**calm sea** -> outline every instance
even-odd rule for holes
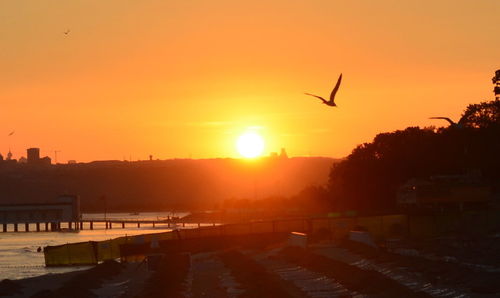
[[[171,229],[165,225],[157,225],[153,229],[151,225],[141,225],[141,228],[131,225],[122,230],[121,225],[115,224],[111,230],[104,229],[104,224],[94,224],[94,230],[89,230],[86,225],[84,230],[76,232],[10,232],[4,233],[0,232],[0,280],[5,279],[18,279],[37,276],[49,273],[59,273],[85,269],[90,267],[70,267],[50,268],[44,267],[44,257],[43,252],[37,252],[37,248],[46,246],[94,240],[95,241],[111,239],[121,236],[163,232]],[[133,215],[126,213],[111,213],[106,215],[108,219],[165,219],[173,214],[169,212],[163,212],[159,213],[141,213]],[[83,219],[100,218],[104,218],[104,214],[83,214]],[[176,213],[175,216],[182,217],[188,213]],[[35,225],[31,225],[30,230],[35,230]],[[24,225],[20,225],[20,230],[24,229]],[[8,230],[12,230],[11,226]]]

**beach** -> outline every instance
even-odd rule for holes
[[[49,273],[61,273],[88,268],[89,267],[45,267],[44,256],[43,252],[37,252],[39,247],[51,246],[78,242],[107,240],[123,236],[130,236],[142,234],[163,232],[172,230],[165,225],[156,225],[154,228],[150,225],[144,225],[140,228],[130,226],[125,228],[117,227],[110,229],[104,229],[104,223],[96,224],[94,230],[85,229],[77,231],[57,232],[14,232],[0,233],[0,279],[18,279],[38,276]],[[108,219],[151,219],[166,218],[172,214],[169,212],[144,212],[137,215],[132,215],[128,213],[109,213],[106,215]],[[95,213],[93,214],[83,214],[83,219],[99,218],[103,218],[104,214]],[[182,213],[181,217],[187,213]]]
[[[482,259],[475,257],[471,248],[460,248],[446,256],[418,247],[412,242],[401,241],[401,248],[372,247],[348,240],[331,241],[325,238],[312,240],[306,248],[290,245],[285,234],[277,234],[272,237],[255,237],[208,239],[211,244],[200,250],[199,245],[181,251],[164,254],[161,259],[152,259],[150,263],[144,262],[119,263],[115,261],[105,262],[89,269],[60,274],[52,274],[17,280],[3,280],[0,284],[0,295],[11,297],[67,297],[68,293],[73,297],[307,297],[369,297],[374,296],[397,297],[491,297],[500,294],[500,285],[496,282],[500,276],[498,267],[479,266]],[[476,266],[465,265],[463,261],[476,262]],[[452,259],[460,252],[462,259]],[[497,239],[493,235],[483,240]],[[443,246],[435,243],[436,248]],[[468,252],[469,259],[464,258]]]

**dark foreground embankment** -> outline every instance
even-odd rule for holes
[[[308,297],[314,293],[326,297],[365,295],[379,297],[443,297],[493,296],[500,294],[499,273],[482,268],[473,269],[458,262],[427,258],[419,255],[412,256],[402,255],[388,249],[377,249],[344,240],[328,241],[328,237],[311,241],[307,249],[286,246],[287,233],[259,234],[229,237],[211,237],[160,242],[158,247],[152,248],[150,244],[128,246],[130,256],[145,255],[152,256],[150,263],[128,263],[106,262],[88,270],[16,281],[3,280],[0,284],[0,295],[11,297],[117,297],[125,298],[140,297]],[[29,284],[28,280],[38,280],[42,282]],[[30,287],[36,283],[36,290]]]
[[[31,297],[36,298],[60,298],[67,297],[80,298],[95,297],[95,293],[92,293],[92,289],[97,289],[101,287],[104,281],[120,273],[124,267],[123,265],[115,261],[109,261],[84,271],[65,282],[60,287],[55,290],[43,290],[36,293]]]
[[[346,287],[371,296],[388,297],[429,297],[426,293],[417,293],[391,279],[371,270],[363,270],[351,265],[328,258],[297,247],[289,247],[282,250],[280,255],[288,261],[292,262],[310,269],[317,272],[320,272],[337,280]]]

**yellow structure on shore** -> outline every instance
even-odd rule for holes
[[[304,232],[311,236],[320,235],[331,240],[346,239],[351,231],[356,230],[366,231],[376,240],[395,239],[407,236],[419,238],[433,237],[449,233],[464,233],[463,225],[473,223],[474,228],[480,231],[487,231],[499,221],[496,212],[485,211],[481,213],[475,211],[457,213],[426,215],[390,215],[361,217],[357,216],[285,219],[269,221],[261,221],[233,224],[229,224],[192,229],[174,230],[168,232],[121,237],[109,240],[97,242],[93,241],[67,244],[58,246],[48,246],[44,248],[46,266],[65,266],[92,265],[106,260],[117,259],[124,261],[141,261],[148,252],[160,252],[178,248],[185,244],[193,241],[202,246],[206,243],[216,243],[223,239],[227,242],[237,238],[246,237],[268,238],[278,234],[286,234],[292,232]]]
[[[48,246],[44,248],[45,266],[64,266],[93,265],[106,260],[124,258],[121,253],[120,246],[127,244],[145,245],[151,248],[159,248],[161,242],[168,240],[181,240],[235,236],[294,232],[295,231],[313,233],[324,231],[328,231],[333,238],[339,238],[346,237],[351,229],[361,225],[375,237],[389,236],[393,231],[390,227],[395,225],[403,227],[406,223],[406,216],[402,215],[348,218],[287,219],[271,221],[264,221],[204,227],[193,229],[174,230],[168,232],[121,237],[103,241],[93,241],[74,243],[56,246]],[[125,258],[130,261],[130,255]],[[139,259],[144,256],[137,256]]]

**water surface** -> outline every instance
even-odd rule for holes
[[[69,243],[87,241],[95,241],[106,240],[122,236],[164,232],[170,230],[166,224],[156,225],[154,229],[151,224],[143,225],[139,228],[135,225],[129,223],[124,230],[120,224],[113,225],[113,229],[105,229],[104,224],[94,223],[94,230],[88,230],[88,224],[84,226],[84,230],[73,232],[23,232],[24,228],[24,224],[19,226],[19,232],[0,232],[0,280],[5,279],[17,279],[37,276],[49,273],[58,273],[84,269],[90,267],[44,267],[44,252],[37,252],[37,248],[52,245],[59,245]],[[106,214],[106,219],[133,219],[152,220],[165,219],[173,214],[169,212],[159,212],[157,213],[141,213],[137,214],[121,213],[114,213]],[[96,219],[104,218],[104,214],[84,214],[83,219]],[[30,231],[36,231],[36,224],[30,224]],[[182,217],[188,213],[177,213],[173,215]],[[195,225],[186,225],[186,228],[195,227]],[[9,226],[9,231],[13,230],[13,226]],[[63,228],[67,227],[66,223],[63,223]],[[40,227],[44,230],[44,224]]]

